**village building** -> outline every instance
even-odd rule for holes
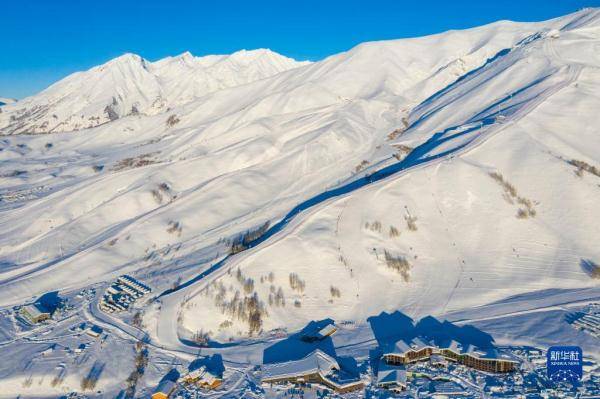
[[[301,337],[302,340],[306,342],[311,342],[323,340],[328,337],[334,334],[338,330],[337,326],[333,323],[329,323],[324,326],[320,327],[315,327],[304,333]]]
[[[451,381],[433,381],[431,384],[432,396],[435,398],[464,397],[467,393],[463,387],[455,382]]]
[[[102,335],[103,329],[95,325],[93,325],[87,329],[86,332],[89,336],[96,338],[100,336],[101,333]]]
[[[265,384],[282,384],[286,383],[299,384],[306,384],[310,383],[319,384],[329,388],[339,393],[344,393],[362,389],[364,385],[360,380],[345,378],[336,359],[317,349],[302,359],[293,361],[264,365],[262,369],[262,382]]]
[[[51,319],[53,313],[42,305],[37,303],[28,305],[22,307],[20,311],[21,315],[29,321],[34,324],[39,323],[43,321]]]
[[[403,391],[407,389],[407,376],[406,369],[402,366],[389,365],[383,361],[380,361],[378,366],[377,379],[377,387],[386,389],[397,392]]]
[[[397,342],[382,356],[387,364],[404,365],[415,362],[428,360],[442,366],[440,356],[444,360],[464,365],[481,371],[493,373],[503,373],[512,372],[516,370],[518,362],[499,353],[494,349],[481,350],[475,346],[471,345],[465,348],[459,343],[453,340],[449,340],[445,344],[438,346],[419,337],[409,341],[403,340]]]
[[[110,286],[106,289],[98,307],[102,310],[109,313],[119,312],[128,310],[136,301],[151,292],[150,288],[129,276],[124,275],[117,278],[117,280]]]
[[[162,380],[152,394],[151,399],[168,399],[175,390],[176,386],[176,382],[169,380]]]
[[[219,387],[222,383],[222,378],[209,371],[204,365],[198,369],[191,372],[181,377],[180,379],[183,383],[190,384],[194,384],[202,388],[209,389],[215,389]]]
[[[40,355],[43,356],[47,356],[53,353],[56,347],[56,344],[53,344],[44,350],[40,352]]]

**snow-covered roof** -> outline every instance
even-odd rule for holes
[[[330,324],[328,324],[324,327],[319,330],[318,333],[321,337],[325,337],[330,335],[334,333],[337,331],[337,327],[332,323]]]
[[[517,362],[516,360],[505,354],[500,352],[496,348],[492,348],[485,350],[477,350],[468,354],[472,356],[477,357],[481,359],[486,359],[490,360],[495,359],[506,361]]]
[[[40,316],[44,314],[50,314],[50,312],[42,306],[38,304],[30,304],[23,307],[24,311],[26,311],[31,317],[35,318]]]
[[[211,384],[220,378],[214,374],[204,366],[202,366],[198,369],[194,370],[190,372],[186,375],[181,377],[184,379],[199,380],[206,383]]]
[[[389,347],[387,353],[403,354],[410,351],[419,351],[427,347],[433,347],[433,345],[428,343],[418,337],[411,340],[407,340],[403,339],[399,340]]]
[[[450,394],[452,395],[464,392],[465,391],[463,387],[456,383],[451,381],[445,381],[441,382],[435,382],[434,385],[434,391],[439,394]]]
[[[406,386],[407,377],[405,368],[390,366],[384,362],[380,362],[378,371],[377,376],[377,385],[388,385],[393,384]]]
[[[305,357],[299,360],[285,362],[273,364],[263,365],[262,371],[263,379],[274,379],[298,376],[310,374],[319,372],[325,376],[333,370],[339,370],[339,364],[335,359],[322,351],[317,349]]]
[[[454,340],[447,340],[447,341],[440,345],[439,346],[440,349],[448,349],[458,354],[462,352],[462,345],[458,342]]]
[[[378,373],[377,378],[377,385],[383,385],[394,384],[399,385],[406,386],[406,370],[397,369],[393,370],[383,370]]]

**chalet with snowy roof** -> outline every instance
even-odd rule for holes
[[[198,369],[191,372],[181,377],[181,382],[188,384],[194,384],[202,388],[209,389],[215,389],[219,387],[222,383],[222,378],[216,375],[207,369],[206,366],[203,366]]]
[[[301,339],[306,342],[312,342],[322,340],[332,335],[336,332],[338,328],[335,324],[331,322],[323,326],[315,326],[302,334]]]
[[[340,393],[344,393],[362,389],[364,385],[362,381],[350,378],[342,371],[336,359],[317,349],[302,359],[279,363],[264,365],[262,369],[262,382],[266,384],[281,384],[285,383],[300,384],[314,383],[322,385]]]
[[[433,343],[420,338],[415,338],[411,340],[400,340],[386,350],[383,357],[387,364],[403,365],[415,362],[428,360],[440,364],[440,355],[447,361],[455,362],[481,371],[493,373],[501,373],[512,372],[516,370],[518,362],[511,358],[500,353],[494,348],[483,350],[471,345],[465,347],[457,341],[449,340],[439,346]],[[435,355],[435,359],[431,358]]]

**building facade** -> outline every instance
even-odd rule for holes
[[[383,355],[383,359],[387,364],[396,365],[404,365],[420,361],[427,361],[435,357],[439,359],[439,355],[448,361],[453,362],[482,371],[492,373],[506,373],[516,371],[518,364],[515,360],[509,359],[500,355],[494,350],[481,351],[471,345],[464,351],[461,345],[455,341],[451,341],[446,345],[439,347],[433,344],[427,343],[418,338],[409,342],[403,340],[396,343],[393,349]]]

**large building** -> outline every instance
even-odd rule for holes
[[[139,299],[151,292],[151,289],[142,283],[127,275],[124,275],[119,277],[112,285],[107,288],[99,304],[99,308],[103,311],[110,313],[126,311]]]
[[[399,392],[407,389],[407,375],[406,371],[404,367],[399,367],[387,364],[383,361],[380,360],[378,367],[377,376],[377,387],[384,388],[390,390]]]
[[[299,360],[266,365],[262,367],[262,382],[266,384],[278,384],[287,383],[300,384],[313,383],[322,385],[340,393],[344,393],[362,389],[365,385],[359,380],[345,379],[342,374],[338,362],[332,357],[317,349],[305,357]]]
[[[384,353],[383,357],[386,363],[390,364],[403,365],[420,361],[431,361],[433,357],[438,364],[441,355],[445,360],[458,363],[481,371],[493,373],[503,373],[515,371],[518,365],[518,362],[501,354],[495,349],[482,350],[472,345],[464,347],[456,341],[450,340],[440,346],[420,338],[416,338],[410,341],[402,340],[398,341]]]
[[[32,323],[38,323],[51,318],[52,314],[50,311],[40,304],[36,303],[37,304],[32,304],[24,306],[21,308],[20,312],[22,316]]]

